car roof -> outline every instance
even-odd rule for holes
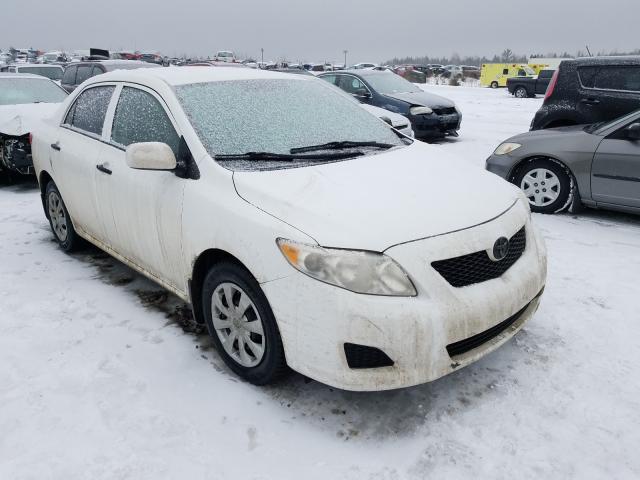
[[[10,67],[25,68],[41,68],[54,67],[63,68],[61,65],[57,64],[30,64],[26,63],[28,64],[13,64],[9,65]]]
[[[575,62],[580,65],[599,65],[622,64],[636,65],[640,64],[640,56],[636,55],[630,55],[628,56],[609,56],[587,57],[581,57],[574,60],[564,60],[567,62]]]
[[[25,73],[2,72],[0,72],[0,79],[5,78],[26,78],[50,81],[47,77],[44,77],[40,75]]]
[[[185,66],[181,67],[163,67],[125,70],[116,70],[91,78],[92,83],[111,81],[141,81],[154,82],[159,80],[171,86],[177,86],[198,83],[206,83],[218,81],[248,80],[259,79],[295,79],[301,81],[313,80],[314,77],[287,74],[265,70],[246,68],[206,68],[198,66]]]

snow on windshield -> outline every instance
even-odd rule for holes
[[[373,141],[403,146],[402,141],[384,124],[353,101],[320,80],[284,79],[253,79],[192,84],[175,87],[177,96],[209,154],[239,154],[249,152],[289,153],[291,148],[322,144],[335,141]]]
[[[0,105],[11,105],[37,103],[57,103],[61,102],[66,98],[67,94],[64,90],[48,79],[28,78],[9,78],[0,78]]]

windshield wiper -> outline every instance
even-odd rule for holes
[[[270,152],[249,152],[237,154],[227,154],[215,155],[215,160],[239,160],[262,161],[283,161],[306,160],[316,160],[320,161],[325,160],[332,160],[350,158],[364,155],[363,152],[357,151],[352,151],[350,152],[323,154],[300,155],[293,152],[290,154],[285,154]]]
[[[324,150],[336,150],[352,148],[365,147],[388,149],[394,147],[395,145],[373,141],[335,141],[322,144],[303,147],[299,147],[290,149],[290,153],[293,154]]]

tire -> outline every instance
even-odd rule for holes
[[[74,228],[67,210],[61,195],[54,182],[50,181],[47,185],[45,191],[45,211],[53,233],[60,247],[66,252],[71,252],[79,249],[83,244],[81,237],[79,237]]]
[[[516,88],[514,92],[514,96],[518,98],[528,98],[529,96],[527,89],[524,87],[520,86]]]
[[[531,211],[536,213],[551,214],[560,212],[569,207],[572,184],[569,172],[559,163],[551,160],[542,158],[533,160],[520,167],[512,180],[515,185],[521,188],[529,200]]]
[[[230,262],[223,262],[212,266],[204,280],[202,290],[202,309],[209,332],[220,355],[228,367],[240,377],[255,385],[266,385],[276,382],[288,372],[281,338],[275,318],[267,300],[258,283],[245,268]]]
[[[499,85],[497,81],[492,81],[494,82],[491,82],[490,86],[492,89],[496,89],[500,86]]]

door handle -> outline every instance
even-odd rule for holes
[[[96,165],[97,170],[98,170],[109,175],[113,174],[112,173],[112,170],[109,169],[104,166],[104,164],[98,164],[100,165]]]
[[[585,98],[587,99],[583,99],[579,102],[589,105],[595,105],[600,104],[600,100],[591,98]]]
[[[58,142],[51,144],[51,148],[57,151],[60,151],[61,149],[61,148]]]

